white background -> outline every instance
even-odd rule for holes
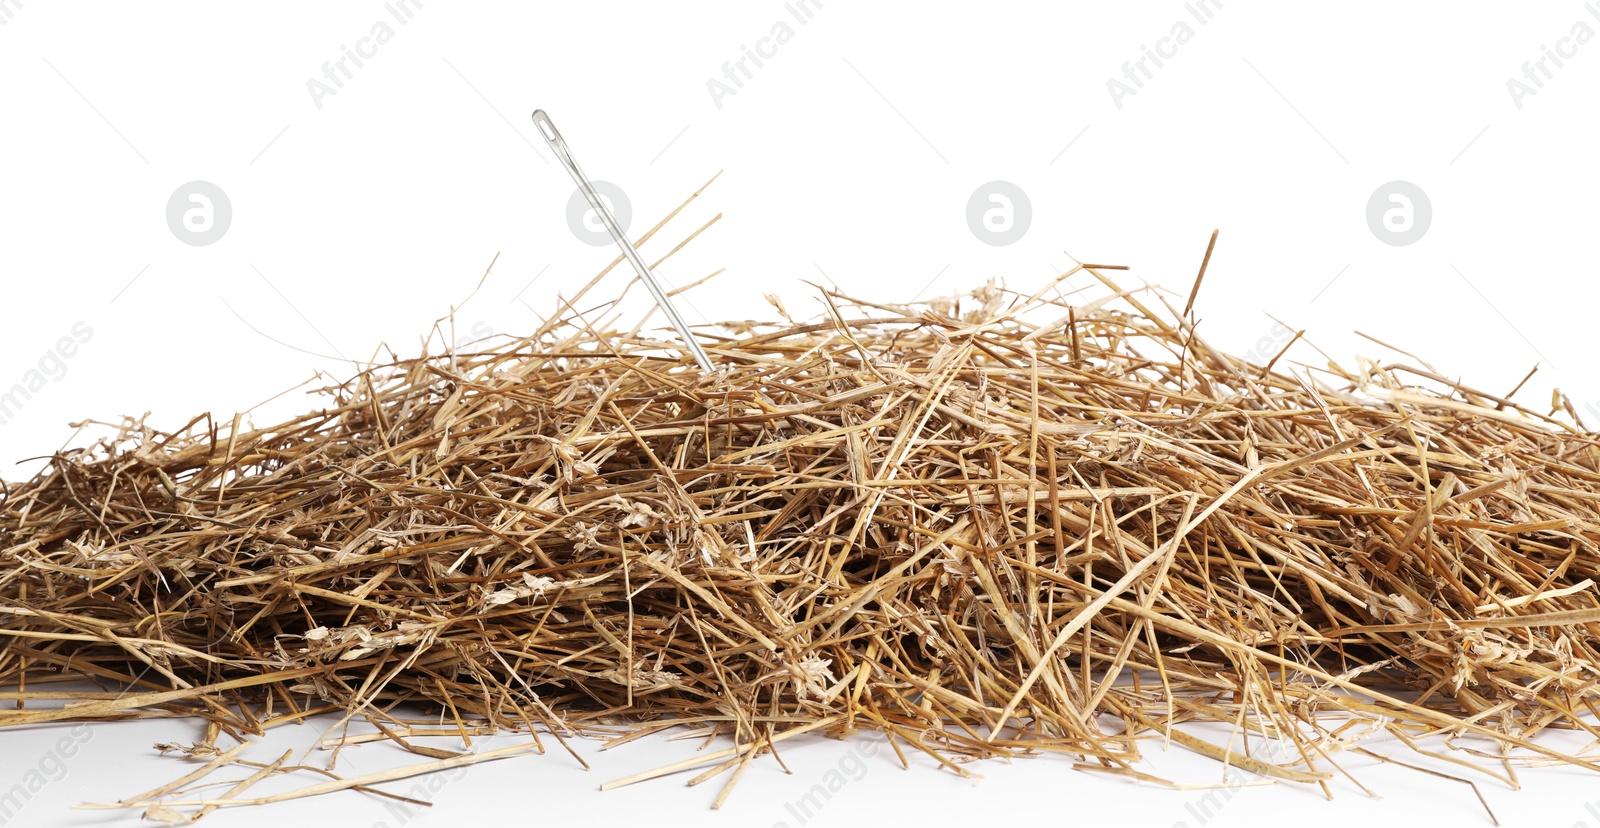
[[[0,478],[21,479],[74,434],[68,422],[151,413],[151,424],[173,428],[206,410],[223,420],[321,372],[340,379],[384,342],[407,356],[500,257],[481,291],[455,314],[458,332],[517,333],[610,261],[616,249],[582,244],[566,226],[571,184],[527,119],[546,108],[589,173],[627,191],[636,237],[721,169],[721,179],[644,250],[652,260],[719,212],[724,218],[660,270],[675,285],[728,269],[691,296],[691,321],[771,316],[761,293],[778,292],[796,314],[816,311],[814,281],[874,300],[899,301],[974,287],[992,277],[1029,292],[1077,260],[1131,265],[1131,276],[1186,294],[1212,228],[1223,232],[1198,304],[1202,332],[1217,346],[1248,354],[1279,317],[1347,366],[1355,354],[1394,358],[1355,330],[1407,349],[1487,392],[1506,393],[1537,363],[1519,401],[1546,409],[1553,386],[1600,414],[1600,383],[1589,361],[1595,331],[1595,106],[1600,43],[1585,43],[1518,105],[1506,85],[1581,22],[1600,31],[1600,21],[1582,3],[1284,4],[1228,0],[1202,25],[1178,2],[1114,5],[825,3],[802,25],[779,2],[425,5],[403,26],[380,4],[68,4],[0,1],[0,392],[21,380],[80,321],[94,337],[0,429]],[[537,822],[597,813],[656,824],[799,825],[784,807],[837,765],[846,747],[820,741],[785,752],[795,777],[758,762],[721,817],[704,812],[716,785],[684,791],[674,779],[600,795],[596,783],[691,754],[692,744],[656,741],[598,755],[586,775],[564,753],[486,765],[434,795],[439,806],[405,824],[449,824],[506,813]],[[1168,792],[1074,772],[1063,758],[974,766],[988,778],[978,787],[926,766],[900,773],[881,752],[812,824],[1044,816],[1052,824],[1198,825],[1194,792]],[[1462,824],[1488,824],[1465,786],[1388,767],[1359,775],[1381,802],[1341,779],[1330,804],[1314,789],[1246,788],[1205,823],[1402,821],[1401,809]],[[64,808],[133,793],[184,771],[148,750],[150,741],[197,737],[188,723],[108,724],[13,824],[105,824],[107,816]],[[1592,775],[1549,769],[1523,772],[1523,793],[1477,777],[1505,825],[1600,825],[1600,788]],[[1020,242],[991,247],[967,228],[967,198],[992,179],[1013,182],[1030,196],[1033,223]],[[229,231],[209,247],[181,244],[166,222],[168,196],[193,179],[216,183],[233,204]],[[1366,223],[1368,197],[1389,180],[1413,181],[1430,197],[1433,223],[1417,243],[1383,244]],[[312,804],[209,817],[240,826],[335,811],[355,825],[398,821],[372,800],[348,793]],[[794,35],[718,107],[706,85],[782,20]],[[1194,35],[1118,107],[1106,85],[1182,20]],[[394,36],[318,106],[307,86],[382,19]],[[0,735],[0,786],[13,785],[62,732],[46,729]],[[1214,782],[1216,766],[1152,745],[1152,771]],[[258,425],[311,404],[294,393],[256,411]],[[1324,358],[1298,345],[1290,356],[1315,365]]]

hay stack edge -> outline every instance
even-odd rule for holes
[[[790,737],[878,731],[901,760],[971,774],[970,759],[1056,753],[1071,767],[1161,783],[1141,769],[1141,750],[1173,744],[1270,780],[1325,786],[1373,733],[1459,761],[1461,775],[1516,786],[1511,760],[1600,768],[1600,760],[1548,747],[1541,730],[1593,731],[1600,665],[1600,445],[1563,397],[1545,414],[1449,380],[1424,365],[1255,365],[1209,347],[1192,314],[1155,289],[1121,290],[1099,265],[1083,265],[1030,296],[990,286],[963,297],[909,305],[877,304],[822,290],[819,319],[753,323],[699,329],[719,371],[704,375],[662,334],[617,325],[614,303],[565,302],[529,337],[374,367],[324,391],[316,411],[265,429],[204,415],[172,433],[131,420],[97,445],[58,452],[39,475],[0,494],[0,685],[9,688],[0,726],[152,716],[197,716],[190,742],[168,744],[201,766],[172,785],[112,804],[168,819],[192,818],[218,807],[310,796],[541,749],[577,734],[623,741],[680,727],[723,738],[723,748],[609,786],[690,770],[725,786]],[[419,764],[374,777],[319,775],[289,793],[253,797],[245,788],[292,769],[238,758],[254,735],[325,712],[376,726],[382,737],[423,755]],[[530,732],[519,746],[480,752],[423,747],[414,737]],[[242,787],[196,794],[207,773],[232,764],[252,770]],[[1068,302],[1060,288],[1088,284],[1106,298]],[[60,682],[87,680],[104,691],[52,691]]]

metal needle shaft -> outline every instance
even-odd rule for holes
[[[531,117],[552,151],[564,166],[635,270],[657,304],[667,317],[684,343],[687,350],[704,372],[711,373],[715,370],[707,354],[695,338],[650,269],[639,255],[588,178],[583,172],[549,117],[543,110],[536,110]]]

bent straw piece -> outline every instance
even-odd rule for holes
[[[659,768],[601,784],[598,788],[603,791],[616,789],[692,768],[705,763],[719,760],[753,749],[753,744],[726,749],[680,761]],[[832,716],[775,734],[764,741],[769,746],[792,737],[834,724],[842,720],[843,716]]]
[[[137,801],[107,805],[85,805],[80,807],[101,810],[125,807],[148,807],[154,805],[169,807],[225,807],[263,805],[317,796],[358,787],[362,787],[475,764],[503,759],[533,751],[537,748],[536,742],[518,745],[476,754],[464,754],[455,758],[397,768],[356,777],[322,783],[275,795],[250,799],[212,799],[163,802]]]
[[[290,750],[284,752],[278,759],[269,764],[263,766],[255,773],[231,787],[223,795],[222,800],[229,800],[248,789],[261,780],[273,774],[287,761],[294,751]],[[214,811],[220,806],[212,804],[204,806],[189,817],[190,821],[196,821]]]
[[[79,804],[77,808],[105,808],[138,807],[134,804],[154,800],[167,793],[185,786],[204,777],[219,768],[232,763],[237,755],[254,743],[242,743],[218,755],[200,767],[172,782],[145,792],[108,805]]]
[[[0,711],[0,727],[68,720],[91,720],[119,713],[126,710],[153,706],[218,694],[224,691],[280,683],[319,674],[323,669],[308,667],[297,669],[263,673],[208,685],[175,690],[123,695],[107,701],[94,701],[52,710],[20,711]],[[376,663],[378,659],[370,658],[346,662],[351,667]]]
[[[1272,779],[1232,780],[1210,783],[1180,783],[1150,774],[1122,767],[1094,765],[1079,762],[1073,764],[1072,769],[1085,772],[1106,774],[1126,777],[1176,791],[1196,791],[1222,789],[1233,789],[1243,787],[1269,787],[1279,783]]]

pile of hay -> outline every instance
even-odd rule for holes
[[[218,767],[237,760],[227,741],[329,710],[368,720],[410,749],[396,703],[418,703],[452,730],[616,734],[616,726],[713,728],[735,745],[623,783],[703,764],[736,780],[746,763],[796,734],[881,731],[901,756],[924,753],[959,774],[966,759],[1048,751],[1137,778],[1141,743],[1152,734],[1270,779],[1318,784],[1334,775],[1332,754],[1365,734],[1481,736],[1529,755],[1600,769],[1533,738],[1544,728],[1581,728],[1600,691],[1600,440],[1560,421],[1419,369],[1366,364],[1359,374],[1253,365],[1208,347],[1186,310],[1149,308],[1153,291],[1121,291],[1093,264],[1063,276],[1070,287],[1097,278],[1113,295],[1072,306],[1054,285],[1030,297],[989,287],[962,298],[915,305],[878,305],[827,291],[821,319],[729,326],[702,334],[719,372],[704,376],[668,342],[617,329],[570,302],[527,339],[375,367],[327,390],[317,411],[252,431],[205,414],[172,434],[133,424],[96,446],[58,453],[38,476],[0,495],[0,683],[26,702],[46,683],[91,679],[128,692],[65,694],[73,704],[0,711],[0,726],[185,713],[209,722],[204,738],[183,750]],[[187,801],[172,786],[120,804],[156,808],[256,802],[238,792]],[[1236,737],[1210,742],[1174,724],[1224,722]],[[485,759],[417,746],[435,769]],[[1291,748],[1269,762],[1247,748],[1265,737]],[[306,795],[372,783],[319,780]]]

